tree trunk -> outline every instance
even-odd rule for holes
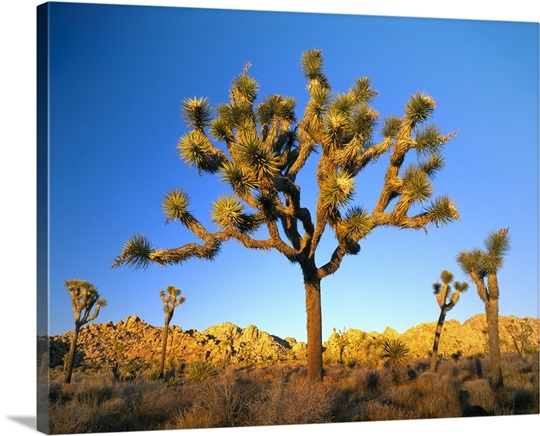
[[[64,382],[68,385],[71,381],[74,363],[74,359],[76,351],[77,342],[80,329],[80,325],[77,323],[75,323],[75,328],[67,358],[64,368],[65,373],[65,377]]]
[[[499,391],[503,386],[503,379],[501,363],[499,333],[499,318],[498,299],[491,297],[485,306],[487,321],[488,343],[491,363],[492,389],[495,391]]]
[[[436,372],[437,366],[438,354],[438,350],[440,338],[444,322],[445,321],[446,311],[442,308],[438,321],[436,329],[433,347],[430,366],[430,372]]]
[[[170,320],[168,316],[166,316],[164,327],[163,336],[163,342],[162,346],[161,357],[159,373],[159,377],[160,379],[164,378],[164,372],[166,353],[169,326]]]
[[[322,359],[322,321],[321,298],[320,279],[314,278],[310,280],[305,280],[306,300],[307,326],[307,349],[308,379],[312,381],[322,381],[323,376]]]

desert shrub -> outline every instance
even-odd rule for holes
[[[167,423],[165,428],[174,429],[206,428],[219,427],[229,427],[250,425],[249,404],[259,390],[251,380],[241,380],[235,370],[228,370],[211,377],[197,381],[192,380],[182,386],[181,395],[190,399],[190,404],[175,413]]]
[[[462,384],[462,390],[467,392],[467,403],[463,405],[464,408],[471,407],[481,407],[489,413],[493,413],[494,408],[496,404],[494,394],[492,390],[488,379],[477,379],[479,380],[468,381]]]
[[[459,388],[452,378],[428,373],[424,373],[410,383],[396,387],[390,390],[388,396],[394,403],[398,404],[405,409],[409,408],[414,411],[415,418],[440,418],[457,417],[461,416],[461,407],[458,396],[459,392]]]
[[[366,385],[367,389],[372,390],[374,390],[378,388],[380,377],[378,373],[373,371],[371,371],[366,374],[366,380],[367,384]]]
[[[379,421],[398,420],[413,419],[415,418],[413,409],[405,409],[395,404],[379,399],[370,399],[364,403],[357,414],[353,417],[352,421]]]
[[[359,365],[351,368],[344,364],[333,363],[325,368],[323,383],[309,383],[306,376],[306,365],[290,363],[247,367],[240,370],[230,369],[217,371],[208,364],[194,364],[192,377],[187,365],[183,377],[176,374],[169,379],[152,381],[144,377],[128,380],[114,379],[111,374],[78,375],[67,385],[61,381],[61,375],[52,374],[49,384],[48,397],[50,404],[50,432],[55,433],[91,433],[169,429],[227,427],[234,426],[366,421],[488,415],[539,414],[538,355],[514,356],[503,356],[504,390],[497,398],[491,388],[489,359],[462,358],[458,361],[448,359],[443,361],[437,374],[428,372],[423,364],[424,360],[410,360],[407,367],[399,367],[404,377],[396,377],[396,368],[386,367],[375,369]],[[415,377],[411,377],[406,371],[414,369]]]
[[[310,383],[307,379],[303,378],[298,380],[292,380],[288,382],[277,381],[250,404],[249,409],[253,425],[269,425],[319,423],[331,422],[332,401],[329,390],[321,383]]]
[[[201,404],[197,404],[187,409],[184,409],[179,411],[169,419],[165,425],[165,429],[197,429],[210,428],[214,427],[213,413]]]
[[[68,385],[54,384],[54,394],[51,401],[50,418],[51,433],[93,433],[127,431],[137,431],[159,429],[163,427],[163,423],[180,408],[182,404],[177,393],[161,382],[151,382],[142,378],[131,381],[114,381],[109,377],[101,375],[94,375],[74,380]]]
[[[239,380],[233,370],[227,372],[219,376],[205,381],[201,386],[199,390],[199,402],[206,408],[213,413],[214,426],[223,427],[232,427],[241,425],[245,425],[249,422],[248,411],[248,404],[251,400],[253,394],[250,390],[250,384]]]

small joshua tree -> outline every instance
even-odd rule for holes
[[[169,325],[174,313],[175,308],[179,305],[184,303],[186,299],[186,295],[180,295],[181,291],[173,286],[169,285],[165,291],[161,289],[160,294],[163,304],[163,308],[165,315],[162,350],[160,363],[159,378],[164,378],[164,372],[166,353]]]
[[[77,343],[79,333],[82,326],[97,318],[101,308],[106,305],[106,300],[101,298],[97,290],[94,285],[86,281],[78,279],[65,281],[65,286],[70,294],[75,324],[75,329],[72,338],[70,349],[68,353],[64,368],[65,372],[65,383],[71,382]]]
[[[435,372],[437,368],[437,360],[438,348],[441,334],[446,315],[457,303],[461,293],[468,289],[468,283],[464,282],[455,282],[453,291],[451,283],[454,277],[453,274],[445,270],[441,272],[440,277],[442,281],[442,285],[437,279],[437,282],[433,284],[433,288],[436,299],[440,309],[440,314],[437,325],[435,335],[432,354],[431,358],[430,371]]]
[[[339,356],[338,363],[343,364],[343,357],[344,351],[346,347],[349,343],[349,340],[347,336],[347,330],[348,329],[344,328],[343,331],[340,331],[335,328],[333,328],[337,345],[339,350]]]
[[[492,369],[492,389],[500,392],[503,385],[503,379],[500,352],[499,325],[499,289],[497,273],[503,264],[503,258],[510,248],[510,243],[508,234],[509,228],[490,232],[484,240],[485,250],[475,248],[469,251],[458,252],[457,261],[464,273],[468,275],[476,286],[480,298],[484,302],[487,322],[487,330],[489,350]]]

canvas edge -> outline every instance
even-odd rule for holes
[[[36,166],[37,176],[36,181],[37,199],[36,218],[37,232],[36,273],[37,301],[36,376],[37,413],[36,426],[38,431],[48,434],[50,433],[49,419],[49,402],[48,398],[49,384],[49,373],[48,369],[49,353],[49,342],[48,338],[49,328],[48,310],[49,300],[49,178],[49,6],[48,2],[37,6],[36,11],[36,74],[37,100],[36,104],[37,140],[36,148],[37,156]]]

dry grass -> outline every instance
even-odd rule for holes
[[[407,367],[373,369],[332,364],[326,367],[324,381],[316,384],[307,382],[305,366],[289,364],[245,368],[241,370],[227,369],[219,371],[215,377],[196,380],[177,374],[174,383],[161,380],[152,380],[141,376],[133,380],[118,381],[107,375],[78,375],[70,385],[64,385],[59,376],[52,376],[49,393],[51,433],[61,434],[70,433],[129,431],[291,424],[440,418],[482,415],[539,414],[538,355],[521,356],[507,355],[503,359],[505,387],[501,395],[496,398],[490,387],[489,360],[464,358],[442,361],[436,374],[426,372],[426,362],[421,360],[411,361]]]

